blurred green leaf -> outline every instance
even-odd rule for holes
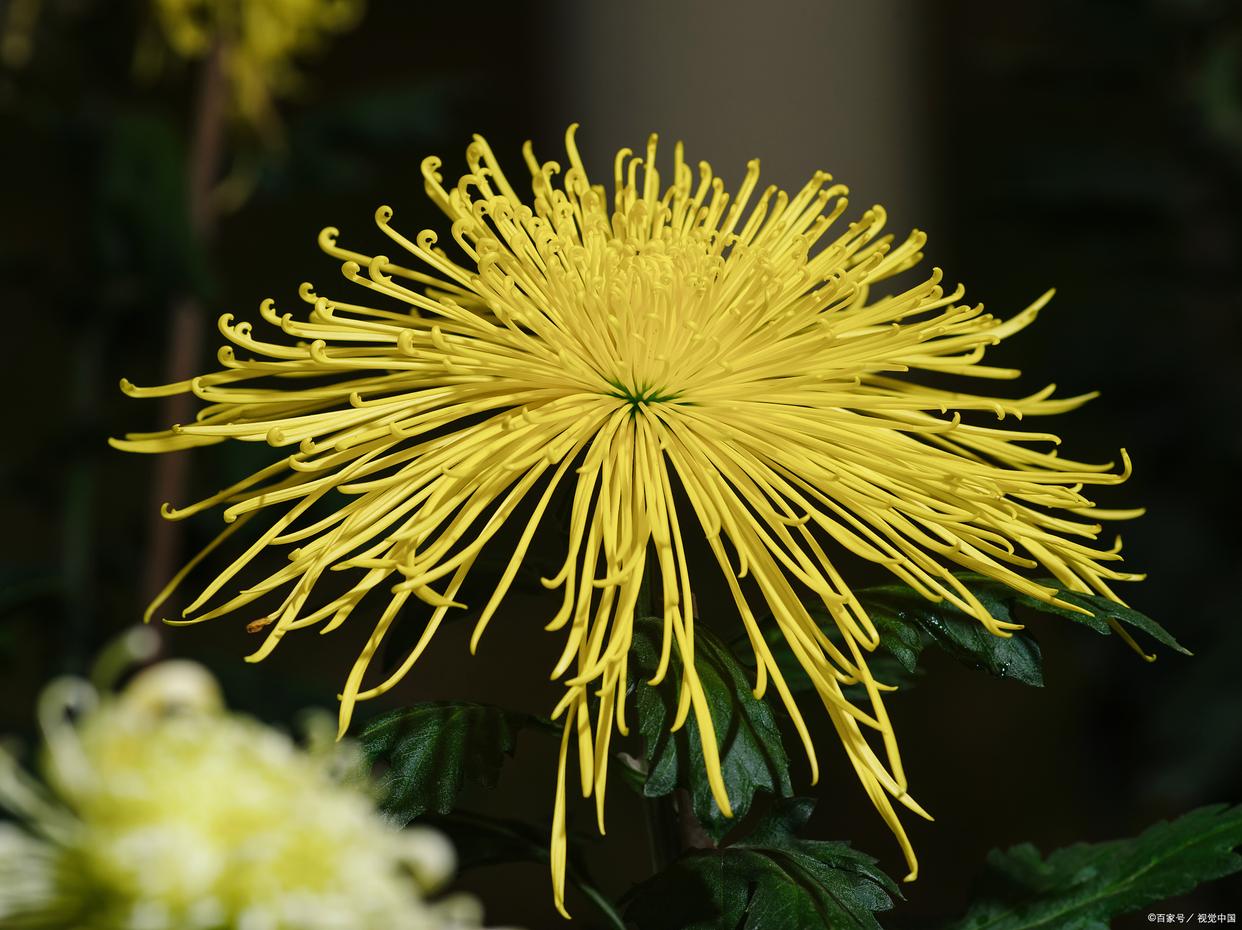
[[[426,702],[396,710],[370,721],[361,735],[362,748],[368,763],[386,763],[388,768],[382,778],[383,808],[395,821],[405,824],[429,811],[445,814],[453,810],[464,784],[469,780],[491,788],[496,784],[505,755],[512,755],[517,730],[534,722],[534,718],[492,706],[462,702]]]
[[[423,151],[441,144],[443,139],[454,136],[454,114],[473,89],[467,81],[424,80],[416,82],[363,89],[349,95],[331,98],[307,107],[295,115],[287,127],[288,143],[284,150],[259,152],[258,185],[268,192],[357,188],[373,181],[377,156],[397,150]]]
[[[458,868],[463,871],[478,867],[516,862],[548,863],[550,858],[546,830],[522,821],[463,812],[457,812],[446,816],[428,818],[425,822],[443,832],[452,842],[457,856]],[[583,892],[606,918],[610,926],[624,930],[624,924],[611,902],[598,891],[589,879],[586,867],[575,843],[570,842],[566,874],[569,882]]]
[[[679,652],[673,648],[668,675],[658,687],[646,683],[658,666],[664,627],[661,619],[647,618],[636,622],[631,655],[632,681],[639,731],[644,738],[647,773],[643,793],[648,797],[662,797],[680,787],[688,790],[697,820],[717,843],[747,813],[757,790],[788,796],[792,791],[788,771],[788,760],[769,705],[753,697],[751,679],[728,648],[711,631],[698,624],[695,630],[695,665],[714,723],[721,767],[734,815],[732,819],[725,817],[714,800],[707,779],[701,738],[693,713],[677,733],[668,732],[676,714],[681,667]]]
[[[63,584],[59,575],[50,568],[22,568],[6,566],[0,569],[0,617],[28,604],[36,601],[61,595],[63,591]]]
[[[990,854],[981,892],[962,919],[943,929],[948,930],[1107,930],[1112,918],[1189,891],[1201,883],[1242,870],[1242,858],[1233,851],[1242,843],[1242,806],[1216,805],[1199,809],[1170,822],[1157,823],[1136,838],[1091,844],[1079,844],[1055,851],[1046,860],[1028,843]]]
[[[112,120],[104,137],[100,163],[99,199],[96,220],[100,250],[110,275],[128,277],[155,291],[153,296],[207,292],[210,280],[205,252],[190,226],[185,145],[178,127],[161,118],[143,113],[122,113]]]
[[[895,882],[876,867],[874,859],[851,848],[848,843],[805,840],[796,836],[813,812],[814,800],[800,798],[778,801],[771,812],[745,840],[720,850],[692,852],[630,892],[625,903],[626,917],[640,930],[759,930],[793,928],[807,930],[879,929],[874,913],[892,908],[892,897],[901,897]]]
[[[473,868],[503,863],[527,861],[545,863],[549,861],[548,837],[546,830],[522,821],[459,811],[448,815],[428,817],[423,822],[439,829],[452,839],[459,869],[463,871]]]

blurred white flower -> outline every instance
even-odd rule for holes
[[[284,734],[223,709],[217,685],[207,672],[193,663],[168,662],[139,674],[121,695],[100,697],[87,683],[66,678],[50,685],[41,702],[40,713],[46,744],[41,763],[45,786],[26,774],[0,749],[0,804],[17,817],[17,824],[0,824],[0,927],[96,930],[444,930],[479,926],[482,910],[474,900],[456,895],[433,903],[423,899],[447,880],[455,866],[452,847],[442,835],[425,828],[398,830],[378,815],[363,785],[343,783],[339,773],[359,770],[356,762],[340,756],[357,752],[347,743],[304,752]]]

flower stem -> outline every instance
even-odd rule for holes
[[[661,871],[675,859],[680,851],[675,828],[675,812],[668,797],[646,797],[645,804],[647,823],[647,836],[653,873]],[[649,560],[644,569],[636,605],[636,613],[639,618],[655,616],[655,587],[657,580],[653,563]]]
[[[717,844],[703,827],[693,809],[693,801],[689,791],[679,787],[672,796],[677,816],[677,841],[680,852],[684,852],[694,849],[717,849]]]
[[[686,851],[693,849],[712,849],[716,846],[694,813],[691,796],[687,790],[679,787],[672,795],[646,799],[648,835],[653,871],[661,871]],[[640,617],[659,616],[656,612],[658,579],[655,565],[649,561],[644,570],[636,606]]]
[[[597,909],[607,921],[610,927],[620,930],[626,930],[626,925],[621,917],[612,904],[604,895],[591,885],[585,882],[578,882],[577,886],[580,891],[593,902]]]
[[[195,111],[192,140],[186,166],[188,213],[192,237],[201,248],[206,245],[214,229],[215,213],[211,198],[223,151],[227,82],[223,67],[224,47],[218,41],[203,62]],[[158,513],[163,502],[180,502],[189,483],[189,458],[183,454],[158,456],[151,485],[153,518],[148,533],[149,543],[142,592],[145,601],[150,601],[170,577],[179,558],[183,535],[182,524],[166,520]],[[199,296],[188,292],[172,305],[167,340],[165,381],[170,384],[193,376],[200,358],[205,313]],[[192,417],[193,395],[186,393],[166,397],[161,410],[161,422],[168,424],[187,422]]]

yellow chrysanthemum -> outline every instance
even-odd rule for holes
[[[33,48],[33,37],[41,6],[41,0],[10,0],[5,11],[0,14],[0,63],[13,68],[23,67],[29,59]]]
[[[454,853],[446,838],[427,828],[400,830],[381,818],[367,792],[341,776],[360,768],[355,746],[307,753],[278,731],[224,711],[216,684],[200,666],[172,661],[143,671],[121,696],[99,696],[86,682],[64,678],[48,687],[40,706],[46,741],[42,758],[46,787],[27,775],[0,749],[0,806],[17,816],[17,823],[0,823],[0,926],[52,930],[395,930],[466,930],[480,927],[481,907],[475,899],[455,895],[429,904],[423,894],[440,886],[454,870]],[[71,708],[79,718],[71,723],[64,711]]]
[[[847,190],[819,172],[796,195],[759,187],[755,160],[732,202],[706,162],[693,171],[675,147],[672,183],[662,188],[653,135],[643,157],[623,148],[615,158],[613,196],[588,181],[570,127],[567,171],[524,150],[534,192],[526,206],[480,137],[467,148],[468,175],[446,189],[434,157],[422,163],[427,193],[450,220],[457,259],[438,247],[432,230],[408,239],[391,225],[392,209],[380,207],[376,222],[414,267],[340,248],[334,228],[319,237],[349,281],[383,301],[387,309],[301,291],[312,310],[304,322],[263,303],[261,317],[293,340],[262,341],[247,324],[221,318],[223,370],[182,383],[126,392],[147,397],[190,391],[208,403],[194,423],[115,442],[128,451],[165,452],[239,438],[287,450],[274,464],[203,502],[165,514],[175,520],[223,503],[228,527],[214,545],[258,514],[276,514],[269,528],[186,609],[189,623],[241,610],[272,592],[286,592],[254,661],[264,658],[289,630],[338,627],[377,588],[387,602],[342,691],[342,731],[357,701],[379,696],[408,674],[450,609],[474,561],[524,500],[534,499],[507,567],[476,621],[475,644],[506,594],[558,485],[569,484],[573,504],[563,568],[544,584],[563,591],[562,606],[546,628],[566,632],[565,650],[552,672],[567,688],[554,716],[565,721],[554,822],[553,870],[558,906],[563,900],[566,759],[575,741],[583,796],[595,795],[601,826],[610,735],[626,731],[624,697],[635,608],[644,576],[654,576],[665,632],[658,682],[675,647],[684,659],[677,726],[695,713],[715,801],[730,812],[707,702],[695,673],[691,580],[683,532],[705,536],[758,658],[757,695],[774,685],[818,771],[808,731],[756,620],[755,596],[763,602],[816,688],[862,784],[917,868],[892,801],[915,811],[881,694],[864,661],[879,635],[833,562],[843,552],[880,564],[930,599],[947,599],[1001,637],[1017,626],[994,619],[951,572],[969,568],[1046,601],[1056,594],[1018,573],[1041,566],[1068,588],[1111,596],[1118,550],[1093,548],[1100,520],[1134,515],[1095,509],[1081,487],[1122,482],[1129,471],[1069,461],[1039,448],[1057,437],[966,422],[977,413],[1017,417],[1068,411],[1088,398],[1051,399],[1052,387],[1015,401],[923,387],[894,376],[919,371],[1003,380],[1019,373],[980,364],[986,348],[1028,326],[1051,294],[1004,322],[942,290],[940,271],[899,294],[873,297],[873,286],[917,264],[925,237],[917,231],[895,246],[879,206],[833,234]],[[419,641],[390,676],[367,685],[368,663],[411,598],[434,608]],[[212,608],[206,606],[263,548],[288,545],[288,565]],[[327,571],[355,571],[354,586],[323,604],[312,600]],[[805,605],[813,600],[830,610],[841,636],[825,636]],[[854,707],[841,689],[861,683],[870,707]],[[325,498],[338,504],[326,517],[309,511]]]
[[[153,0],[162,31],[174,52],[186,59],[204,56],[219,42],[237,113],[244,119],[258,123],[268,115],[272,98],[286,94],[297,86],[296,58],[319,48],[328,36],[351,29],[361,17],[364,0]]]

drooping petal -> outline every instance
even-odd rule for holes
[[[220,371],[157,389],[124,388],[139,397],[191,391],[207,403],[195,422],[115,442],[122,449],[156,452],[228,440],[267,442],[284,456],[253,477],[169,515],[175,518],[222,504],[230,521],[266,515],[269,527],[191,602],[186,622],[252,610],[263,597],[284,597],[250,626],[266,630],[260,660],[289,632],[317,625],[325,632],[368,612],[380,617],[342,692],[342,733],[356,703],[383,694],[409,673],[450,611],[481,553],[525,505],[519,540],[476,620],[472,649],[494,619],[558,492],[569,498],[561,569],[543,582],[561,597],[545,628],[565,638],[551,675],[567,689],[552,715],[563,723],[551,856],[557,907],[564,911],[568,761],[576,757],[581,794],[594,799],[601,832],[613,728],[624,731],[627,657],[645,578],[665,631],[656,682],[682,659],[674,728],[693,720],[702,738],[708,781],[721,811],[731,811],[711,714],[694,662],[696,623],[687,534],[703,534],[715,566],[694,566],[694,579],[720,571],[756,657],[756,695],[771,688],[790,714],[817,779],[820,764],[805,719],[767,645],[762,624],[773,623],[807,674],[865,791],[918,871],[896,807],[927,815],[911,796],[881,684],[866,663],[880,636],[840,568],[845,557],[875,562],[931,600],[946,600],[1001,637],[1018,626],[992,615],[953,573],[974,571],[1054,604],[1056,592],[1030,579],[1041,570],[1071,590],[1112,596],[1111,583],[1140,577],[1117,569],[1118,547],[1096,545],[1104,522],[1138,513],[1095,508],[1083,489],[1125,481],[1130,469],[1062,459],[1055,434],[1017,429],[1016,421],[1069,411],[1091,397],[1053,398],[1053,387],[1013,399],[951,390],[939,384],[944,375],[1007,380],[1018,372],[981,364],[988,349],[1032,323],[1052,292],[1005,320],[963,302],[962,287],[946,292],[939,269],[905,289],[882,295],[880,283],[917,265],[926,236],[917,231],[900,243],[883,233],[884,209],[876,206],[842,229],[847,190],[821,171],[796,195],[759,187],[756,161],[732,200],[704,162],[695,174],[676,145],[670,184],[661,185],[654,135],[642,155],[617,153],[612,196],[588,178],[569,128],[567,170],[524,151],[533,193],[525,204],[481,137],[467,149],[468,174],[446,188],[437,158],[422,163],[427,193],[451,222],[451,241],[427,229],[408,239],[383,206],[376,223],[403,254],[401,263],[344,249],[330,228],[319,239],[352,286],[348,301],[301,290],[312,310],[302,319],[261,307],[272,341],[224,316]],[[407,601],[431,608],[419,640],[387,678],[368,684],[370,662]],[[290,547],[285,565],[239,591],[233,581],[263,550]],[[353,575],[345,593],[319,594],[328,572]],[[835,636],[819,628],[811,605],[833,617]],[[860,684],[864,699],[856,705],[843,689]]]

